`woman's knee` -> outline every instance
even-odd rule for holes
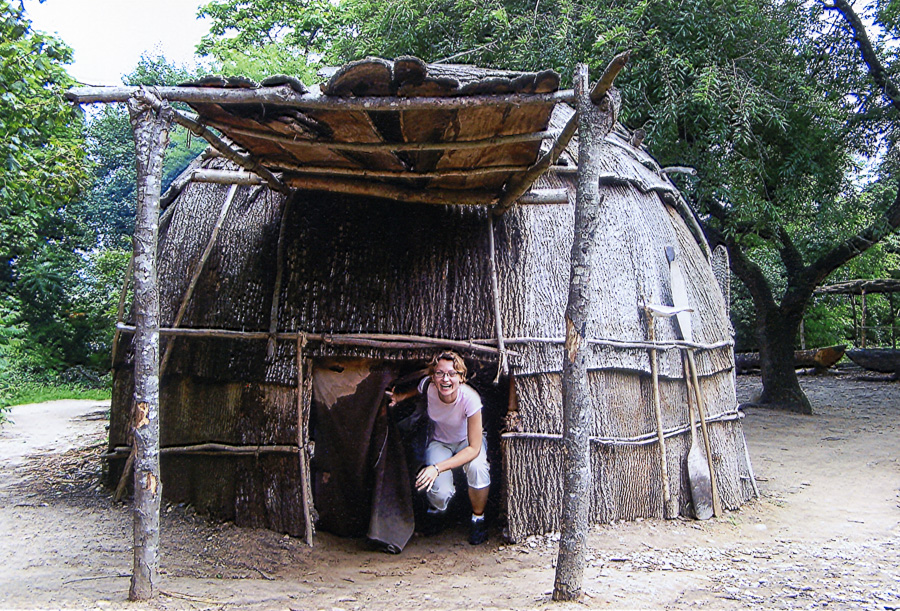
[[[447,509],[450,501],[455,493],[455,486],[454,486],[451,472],[444,472],[438,477],[433,486],[427,493],[427,498],[432,507],[439,511],[443,511]]]
[[[467,464],[465,468],[468,486],[474,489],[480,489],[489,486],[491,482],[490,475],[490,466],[487,460],[486,453],[483,448],[481,453],[474,459]]]

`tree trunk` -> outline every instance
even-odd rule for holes
[[[596,321],[590,319],[589,287],[594,258],[600,254],[593,237],[600,215],[601,200],[599,190],[600,146],[615,120],[615,102],[606,96],[595,107],[590,98],[587,66],[579,63],[575,76],[576,106],[578,115],[579,139],[578,178],[568,301],[565,313],[566,332],[565,353],[562,376],[563,398],[563,426],[564,492],[561,519],[561,533],[553,596],[556,601],[576,600],[581,597],[589,517],[590,494],[593,489],[589,442],[592,408],[592,399],[587,377],[586,351],[581,350],[583,338],[590,337]]]
[[[794,347],[804,307],[799,307],[795,311],[785,312],[785,308],[762,308],[757,305],[758,310],[757,333],[760,351],[760,365],[763,389],[759,402],[773,408],[811,415],[812,411],[810,402],[800,387],[794,364]]]
[[[133,572],[129,594],[129,600],[146,600],[155,597],[158,568],[159,516],[161,492],[159,453],[159,296],[156,265],[159,209],[163,160],[172,120],[172,109],[165,104],[157,114],[146,101],[134,96],[127,103],[134,134],[137,162],[137,206],[134,236],[134,302],[136,329],[134,341],[134,367],[135,377],[134,400],[134,481]]]

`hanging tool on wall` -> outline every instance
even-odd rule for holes
[[[670,486],[660,398],[657,348],[649,348],[653,391],[653,404],[656,422],[658,445],[660,452],[660,464],[663,486],[664,514],[666,519],[675,519],[678,515],[678,509],[677,502],[670,493]],[[682,310],[669,306],[644,304],[644,311],[648,325],[648,333],[651,344],[655,342],[655,317],[661,317],[667,318],[678,314]]]
[[[685,350],[690,374],[685,375],[688,385],[692,384],[696,399],[702,435],[710,479],[710,485],[714,516],[719,517],[723,514],[719,497],[708,431],[704,397],[700,389],[693,349],[686,346]],[[692,342],[692,331],[689,304],[685,282],[676,257],[674,247],[666,245],[665,250],[669,266],[673,305],[677,308],[685,308],[682,312],[676,315],[676,321],[683,339],[687,342]],[[693,414],[691,417],[692,434],[694,427]],[[689,474],[690,472],[690,452],[689,454]],[[692,449],[696,444],[692,444]]]

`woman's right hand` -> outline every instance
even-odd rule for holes
[[[440,472],[436,465],[429,465],[422,468],[419,472],[416,479],[416,489],[419,491],[430,491],[434,484]]]

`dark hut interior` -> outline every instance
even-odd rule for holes
[[[337,69],[320,89],[283,76],[256,83],[243,79],[212,78],[162,92],[167,99],[187,101],[198,114],[177,119],[215,144],[163,197],[159,250],[161,358],[160,373],[160,441],[165,495],[243,525],[269,528],[311,539],[314,526],[349,535],[364,535],[396,552],[413,533],[416,504],[407,476],[416,467],[413,436],[387,408],[383,392],[399,378],[416,370],[440,347],[461,351],[475,373],[472,384],[483,394],[495,488],[492,504],[512,539],[558,529],[562,489],[562,367],[578,148],[570,92],[560,90],[556,72],[511,73],[460,66],[427,65],[414,58],[362,60]],[[709,430],[710,463],[723,506],[736,509],[753,494],[750,465],[735,399],[733,346],[726,304],[712,271],[708,247],[673,183],[630,132],[618,125],[604,140],[604,166],[594,169],[605,200],[596,238],[604,253],[590,289],[596,303],[587,340],[594,414],[590,431],[595,479],[590,513],[593,523],[665,515],[663,490],[669,490],[679,514],[692,512],[685,458],[690,444],[689,392],[681,354],[695,351]],[[109,447],[111,482],[128,469],[134,381],[131,321],[124,314],[119,326]],[[694,341],[686,342],[673,319],[658,321],[651,342],[644,305],[673,303],[668,246],[684,272]],[[657,352],[662,425],[654,417],[650,348]]]

